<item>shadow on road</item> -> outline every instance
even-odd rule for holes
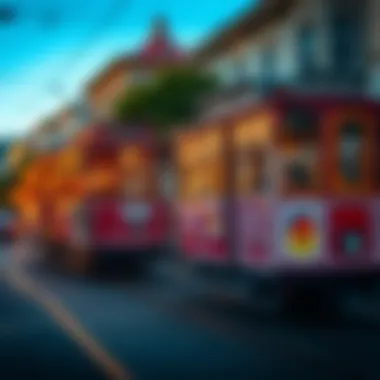
[[[190,309],[199,313],[205,313],[227,323],[239,324],[241,328],[259,324],[268,328],[279,325],[291,328],[302,328],[318,330],[344,331],[348,329],[354,329],[380,331],[380,324],[373,320],[359,320],[354,316],[347,315],[336,308],[311,307],[307,303],[296,309],[289,309],[269,310],[258,301],[243,297],[225,293],[223,288],[220,292],[211,291],[205,283],[195,286],[196,279],[182,282],[158,271],[157,267],[152,265],[148,266],[132,265],[129,261],[101,260],[86,275],[71,274],[66,271],[46,265],[37,265],[30,269],[34,274],[47,275],[56,279],[63,284],[80,284],[103,286],[110,290],[123,288],[127,293],[133,290],[134,294],[153,305],[159,305],[167,302],[178,303],[172,307]],[[169,296],[175,293],[175,297]]]

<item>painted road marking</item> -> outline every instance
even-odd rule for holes
[[[108,379],[117,380],[131,380],[132,376],[128,372],[121,363],[120,363],[98,342],[94,338],[82,325],[64,306],[57,297],[38,286],[38,284],[21,271],[13,270],[5,274],[5,278],[12,287],[18,291],[28,296],[43,307],[45,310],[64,331],[80,346],[87,356],[99,366],[106,375]]]

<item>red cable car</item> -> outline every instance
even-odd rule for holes
[[[378,197],[380,164],[378,152],[380,131],[379,126],[379,106],[370,100],[342,96],[302,95],[282,92],[248,106],[232,115],[209,121],[192,130],[179,133],[176,143],[180,188],[178,207],[179,241],[183,253],[190,261],[220,268],[238,267],[244,274],[270,286],[260,287],[283,294],[299,295],[312,290],[325,290],[324,295],[340,295],[343,289],[355,288],[374,280],[380,269],[380,238],[376,232],[380,219],[380,211]]]
[[[86,195],[73,218],[70,244],[76,254],[70,259],[70,263],[87,266],[92,259],[101,261],[112,258],[111,262],[127,261],[140,269],[149,261],[159,256],[160,251],[166,243],[167,233],[167,207],[165,202],[160,196],[157,189],[157,144],[154,136],[143,129],[135,131],[122,132],[118,131],[114,127],[107,129],[103,127],[93,131],[84,145],[84,179],[87,185]]]

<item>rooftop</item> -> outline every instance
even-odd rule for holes
[[[215,32],[204,44],[199,47],[195,53],[195,60],[202,60],[214,56],[223,51],[226,46],[232,45],[236,42],[249,36],[252,35],[270,22],[282,17],[290,11],[297,0],[259,0],[259,4],[256,0],[241,14],[236,16],[220,29]]]
[[[93,90],[99,85],[100,85],[110,72],[121,69],[153,69],[181,64],[186,61],[187,56],[178,45],[174,42],[167,20],[163,17],[157,17],[152,24],[151,30],[145,42],[141,48],[134,52],[122,56],[115,60],[112,60],[110,64],[89,84],[88,89]]]

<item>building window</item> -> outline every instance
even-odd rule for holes
[[[232,61],[227,61],[229,62],[225,62],[223,66],[223,76],[225,79],[225,83],[228,85],[232,84],[235,82],[236,76],[236,67],[234,62]]]
[[[275,77],[275,57],[274,50],[272,46],[268,46],[262,53],[261,62],[261,68],[262,78],[264,86],[270,85],[274,83]]]
[[[372,97],[377,100],[380,100],[380,63],[378,67],[373,68],[372,72],[370,76],[369,87],[369,91]]]
[[[300,28],[298,39],[299,55],[300,67],[302,73],[307,75],[313,71],[315,66],[316,42],[315,28],[311,25],[305,25]]]
[[[365,0],[358,2],[337,2],[332,5],[331,24],[331,28],[332,34],[331,38],[332,44],[332,52],[333,66],[336,72],[342,75],[352,75],[360,67],[362,58],[364,57],[365,42],[364,33],[364,18]]]
[[[230,79],[230,71],[227,62],[223,61],[218,61],[216,65],[215,70],[217,73],[218,78],[220,79],[221,83],[225,84],[225,85],[229,83]]]
[[[246,60],[244,55],[240,55],[242,56],[237,57],[234,62],[234,76],[237,82],[241,83],[245,81],[247,78],[247,67]]]

